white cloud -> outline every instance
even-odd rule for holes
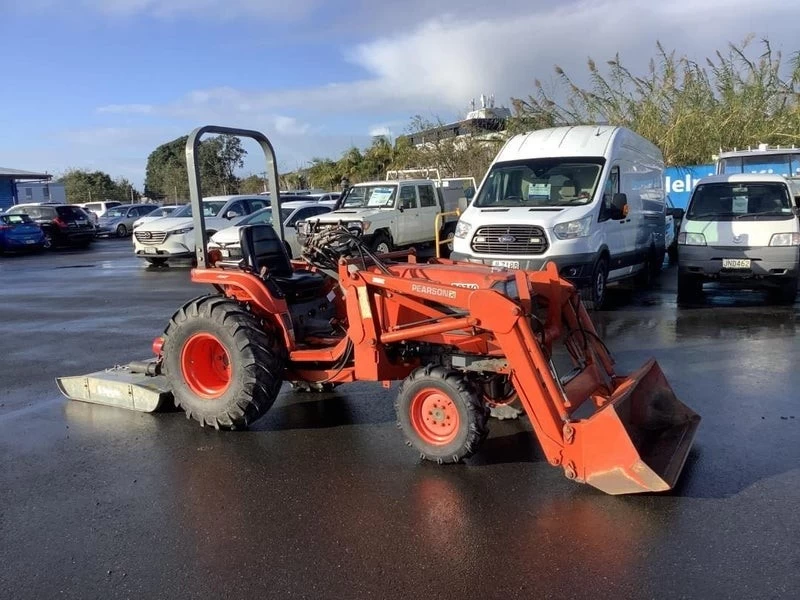
[[[141,15],[163,19],[172,19],[188,16],[199,19],[227,20],[256,18],[266,20],[296,20],[304,17],[323,4],[323,0],[293,0],[289,3],[285,0],[71,0],[67,3],[62,0],[31,0],[23,7],[18,6],[13,8],[52,13],[60,8],[73,12],[90,12],[116,18],[124,18]]]
[[[512,15],[504,14],[481,18],[452,16],[434,17],[410,31],[399,32],[357,45],[349,51],[349,61],[368,76],[347,83],[331,82],[305,89],[245,91],[231,86],[192,91],[171,104],[158,107],[132,105],[129,113],[157,112],[174,116],[227,116],[240,117],[284,111],[321,114],[361,113],[382,114],[443,112],[449,115],[460,113],[481,93],[494,93],[500,103],[511,96],[523,96],[533,90],[533,79],[550,80],[556,63],[579,77],[585,75],[585,61],[589,54],[601,62],[619,52],[627,64],[640,70],[654,53],[656,40],[701,59],[731,41],[738,41],[754,30],[769,28],[773,42],[794,42],[793,25],[800,17],[800,4],[761,0],[756,16],[752,3],[741,0],[716,0],[700,5],[683,0],[666,5],[643,5],[633,0],[607,0],[603,2],[568,3]],[[121,105],[100,108],[105,112],[126,112]]]

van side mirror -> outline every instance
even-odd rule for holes
[[[467,200],[471,200],[475,195],[475,189],[471,186],[464,191],[464,196]]]
[[[229,210],[225,215],[226,220],[227,219],[233,219],[238,217],[241,216],[238,212],[233,210]]]
[[[677,208],[677,207],[669,210],[669,214],[675,219],[679,220],[683,218],[685,214],[685,210],[682,208]]]

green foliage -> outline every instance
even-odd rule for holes
[[[129,202],[133,199],[138,200],[141,196],[125,178],[112,179],[107,173],[100,171],[91,171],[79,169],[72,169],[65,172],[57,181],[64,184],[68,203],[82,203],[92,201],[115,200],[123,202]]]
[[[515,116],[510,127],[511,133],[551,126],[603,122],[630,127],[662,148],[667,164],[706,164],[720,148],[744,147],[761,143],[789,145],[800,141],[800,53],[787,62],[765,39],[760,42],[760,53],[751,47],[750,39],[740,44],[729,44],[726,54],[719,51],[702,65],[657,45],[657,54],[644,75],[636,75],[623,65],[618,55],[607,62],[607,71],[603,72],[591,58],[588,62],[590,85],[582,88],[560,67],[555,67],[559,80],[555,90],[547,90],[537,79],[534,94],[525,99],[514,99]]]
[[[251,175],[240,180],[238,186],[238,193],[245,194],[257,194],[266,191],[268,188],[266,181],[262,176],[255,175]]]
[[[235,170],[242,167],[247,152],[241,145],[239,138],[231,136],[215,136],[202,141],[199,150],[198,163],[204,196],[235,194],[239,188],[239,180],[235,174]],[[158,198],[167,198],[171,200],[185,200],[189,197],[188,178],[185,155],[185,147],[188,136],[183,136],[158,147],[149,155],[146,168],[145,191],[148,196]]]

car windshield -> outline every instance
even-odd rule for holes
[[[732,220],[768,218],[793,218],[791,199],[786,185],[781,183],[745,183],[723,182],[723,183],[699,184],[692,195],[687,216],[691,220]]]
[[[253,214],[241,222],[240,225],[265,224],[272,224],[272,208],[265,208]],[[281,213],[284,223],[294,211],[292,208],[281,208]]]
[[[494,165],[474,203],[475,207],[505,207],[570,206],[589,204],[595,193],[603,163],[601,159],[553,158],[547,158],[499,163]]]
[[[213,201],[204,200],[202,204],[203,208],[204,217],[216,217],[220,212],[227,202],[223,200]],[[183,207],[175,211],[171,216],[174,217],[192,217],[193,215],[191,204],[188,204]]]
[[[341,208],[362,208],[366,207],[377,208],[393,206],[397,190],[397,185],[374,185],[370,186],[354,186],[349,190]]]
[[[125,216],[127,211],[123,208],[112,208],[105,213],[105,216],[109,218],[116,218]]]
[[[27,215],[23,214],[12,214],[8,215],[0,216],[0,222],[10,225],[14,225],[26,223],[32,223],[32,221]]]

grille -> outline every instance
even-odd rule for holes
[[[541,227],[533,225],[493,225],[479,227],[472,239],[471,245],[473,252],[486,254],[521,255],[536,255],[544,253],[549,246],[544,231]]]
[[[166,232],[142,231],[135,231],[136,240],[145,245],[157,245],[163,243],[166,238],[167,234]]]

